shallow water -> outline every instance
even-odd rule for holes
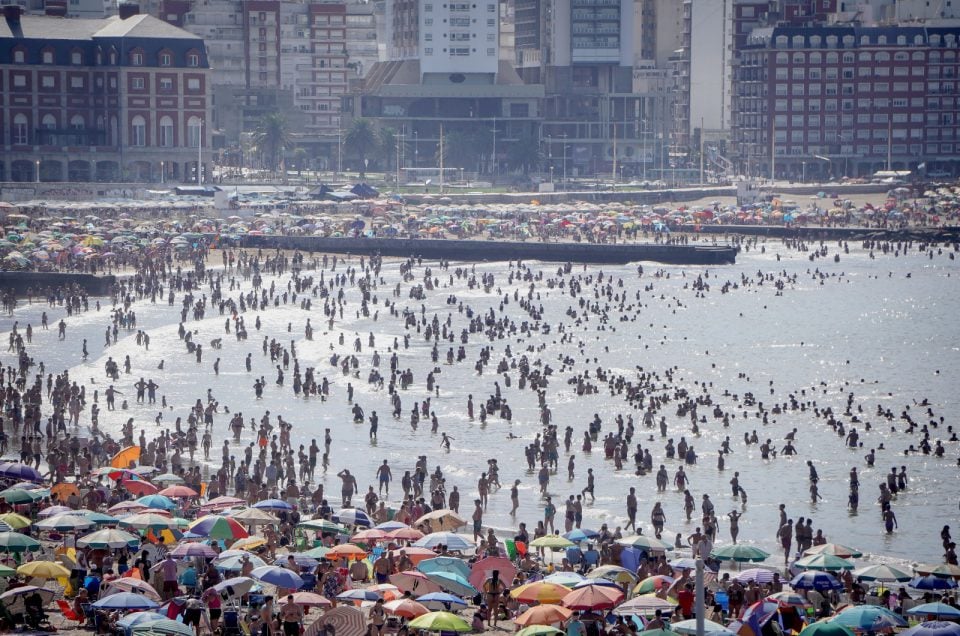
[[[225,317],[211,310],[206,320],[186,323],[204,347],[203,363],[198,366],[177,335],[180,297],[172,308],[165,303],[136,303],[138,328],[150,332],[150,352],[136,345],[133,332],[122,333],[119,344],[101,350],[109,317],[106,307],[67,319],[67,342],[58,342],[55,328],[41,333],[38,320],[46,305],[21,306],[0,328],[8,331],[13,319],[35,326],[31,355],[45,361],[48,372],[69,368],[72,377],[88,383],[87,396],[108,384],[103,370],[108,355],[121,362],[129,354],[134,366],[117,386],[131,400],[129,410],[101,411],[101,429],[117,435],[128,417],[135,418],[137,435],[145,427],[149,438],[159,407],[135,404],[132,384],[142,376],[158,383],[172,409],[164,412],[162,425],[168,427],[210,388],[221,404],[258,420],[266,408],[294,424],[294,444],[308,444],[315,437],[321,444],[325,427],[333,436],[330,472],[323,478],[333,504],[340,480],[334,475],[348,466],[358,479],[361,491],[374,484],[376,465],[388,458],[398,481],[404,469],[412,469],[415,455],[427,454],[431,472],[439,464],[451,484],[462,490],[461,511],[469,516],[476,484],[488,458],[498,457],[504,489],[493,494],[483,523],[499,528],[515,528],[518,520],[532,527],[543,516],[535,475],[527,472],[523,450],[540,430],[535,392],[509,387],[493,371],[507,343],[516,357],[530,344],[547,344],[538,356],[555,369],[546,395],[557,425],[573,427],[576,480],[567,483],[565,456],[549,484],[562,526],[562,500],[585,487],[588,466],[597,476],[596,501],[584,507],[584,527],[625,525],[625,495],[635,485],[640,499],[638,516],[649,534],[649,511],[656,500],[663,500],[668,529],[687,536],[696,523],[685,523],[677,490],[657,496],[653,475],[634,477],[631,460],[617,473],[596,443],[593,454],[580,452],[580,440],[595,412],[604,422],[601,436],[616,428],[615,415],[633,413],[637,428],[632,445],[650,446],[655,466],[664,462],[671,476],[680,462],[665,459],[659,431],[643,429],[640,414],[616,395],[576,396],[562,371],[558,355],[573,355],[577,373],[601,367],[635,380],[635,367],[661,372],[675,366],[674,383],[697,395],[696,379],[709,384],[709,393],[727,411],[737,406],[725,390],[741,397],[750,391],[768,407],[792,394],[841,414],[851,391],[875,428],[865,434],[860,424],[864,450],[848,450],[839,436],[809,409],[771,417],[768,426],[741,407],[727,430],[702,407],[709,420],[694,439],[688,418],[677,418],[672,404],[664,410],[672,438],[687,437],[701,458],[696,466],[685,467],[697,503],[701,493],[710,493],[720,520],[720,542],[729,541],[726,512],[742,510],[740,539],[775,553],[777,504],[786,503],[790,517],[812,517],[828,538],[869,552],[912,561],[941,561],[939,529],[958,521],[958,444],[945,442],[960,404],[960,270],[945,254],[871,258],[861,250],[811,263],[805,254],[768,242],[766,252],[742,252],[736,265],[722,268],[645,266],[645,276],[638,278],[635,265],[602,268],[605,275],[622,278],[629,299],[639,290],[644,305],[633,322],[620,322],[615,310],[603,332],[596,314],[579,327],[563,312],[578,299],[538,284],[545,320],[555,327],[560,321],[583,342],[584,355],[556,334],[489,341],[474,333],[463,364],[444,365],[446,346],[441,343],[440,397],[431,401],[441,426],[454,439],[451,452],[442,452],[426,418],[415,433],[408,425],[412,403],[427,397],[425,376],[432,367],[429,344],[413,332],[409,350],[400,346],[400,368],[412,368],[415,385],[402,393],[404,417],[393,421],[386,391],[375,391],[366,381],[372,351],[365,344],[371,331],[377,340],[382,372],[389,373],[389,352],[394,337],[402,340],[403,324],[382,308],[398,278],[397,263],[384,264],[378,321],[350,316],[359,307],[357,287],[349,287],[345,319],[326,333],[321,300],[310,313],[291,305],[261,311],[262,330],[254,330],[255,313],[245,313],[250,341],[240,343],[224,332]],[[424,300],[427,316],[452,314],[458,336],[466,317],[445,303],[449,294],[480,312],[498,308],[503,293],[511,293],[506,311],[519,323],[530,318],[512,301],[530,285],[520,281],[507,285],[508,263],[476,264],[478,272],[494,273],[502,294],[467,289],[464,278],[446,287],[447,275],[430,262],[442,285]],[[944,440],[945,458],[901,453],[920,436],[892,431],[875,417],[877,403],[897,413],[924,397],[945,423],[930,436]],[[288,343],[295,340],[301,368],[313,366],[332,383],[330,400],[294,398],[291,366],[284,387],[275,386],[276,369],[260,348],[263,335]],[[332,344],[337,352],[352,353],[354,333],[362,335],[360,378],[349,379],[367,415],[376,409],[380,416],[379,442],[369,443],[366,424],[354,425],[346,399],[346,378],[328,363]],[[884,534],[875,498],[878,484],[893,465],[907,467],[911,488],[892,505],[902,526],[891,535]],[[466,394],[472,393],[478,408],[498,380],[513,410],[513,425],[490,416],[485,427],[466,418]],[[755,430],[780,448],[786,433],[797,427],[797,456],[761,461],[757,447],[743,445],[743,433]],[[722,283],[759,272],[799,274],[780,296],[771,281],[720,294]],[[848,472],[853,465],[861,472],[860,514],[850,514],[846,509]],[[809,504],[806,460],[812,460],[821,476],[819,504]],[[230,437],[227,415],[218,415],[214,427],[213,459],[218,462],[223,439]],[[728,482],[737,470],[750,502],[743,508],[731,498]],[[481,346],[493,346],[492,365],[478,377],[472,365]],[[719,473],[715,455],[724,436],[729,434],[734,452]],[[514,521],[506,486],[520,478],[520,510]],[[699,274],[708,274],[711,289],[700,299],[688,286]],[[255,400],[253,381],[262,374],[268,383],[263,400]],[[875,468],[867,469],[865,451],[882,443]],[[420,312],[421,302],[407,298],[407,283],[398,304]],[[303,325],[309,315],[315,328],[314,341],[303,339]],[[548,277],[556,274],[557,264],[529,263]],[[252,439],[248,425],[241,445],[231,446],[237,456]],[[254,373],[244,372],[243,358],[253,351]],[[823,284],[809,273],[817,267],[831,275]],[[223,336],[223,350],[208,350],[207,342]],[[87,339],[92,358],[81,361],[81,341]],[[910,410],[920,425],[928,420],[917,406]],[[47,311],[54,326],[63,311]],[[220,374],[215,376],[211,365],[221,357]],[[335,344],[342,329],[346,344]]]

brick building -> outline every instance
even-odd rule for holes
[[[197,165],[209,162],[209,67],[202,39],[153,17],[138,14],[135,6],[121,5],[120,16],[103,19],[67,19],[59,17],[21,15],[20,6],[7,5],[0,23],[0,139],[4,151],[0,161],[0,181],[197,181]]]

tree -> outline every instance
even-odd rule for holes
[[[393,128],[381,126],[377,133],[377,139],[379,154],[383,161],[384,170],[389,172],[391,165],[391,161],[395,160],[397,139],[396,132]]]
[[[521,170],[525,175],[529,173],[530,169],[538,166],[543,157],[537,140],[528,133],[509,146],[507,160],[510,167],[515,170]]]
[[[283,158],[283,154],[292,144],[289,132],[287,128],[285,119],[281,113],[271,113],[264,116],[260,121],[258,127],[253,136],[253,141],[261,153],[268,167],[275,172],[279,169]]]
[[[346,150],[358,160],[358,170],[361,178],[365,178],[365,161],[368,157],[369,153],[376,148],[377,140],[373,126],[369,120],[364,118],[357,118],[353,122],[345,137]]]
[[[298,177],[301,176],[302,171],[307,160],[307,151],[302,147],[297,147],[293,153],[293,160],[295,168],[296,168]]]

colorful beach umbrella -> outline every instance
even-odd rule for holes
[[[51,579],[68,578],[70,575],[70,571],[62,565],[55,562],[38,560],[22,565],[17,568],[17,573],[23,576],[32,578]]]
[[[527,603],[548,604],[559,604],[562,599],[570,592],[570,589],[561,585],[541,581],[538,581],[522,585],[510,591],[510,596],[521,602]]]
[[[334,521],[343,525],[352,526],[372,527],[372,521],[365,511],[354,508],[345,508],[331,515]]]
[[[857,579],[863,581],[894,582],[907,582],[913,578],[911,574],[901,569],[891,565],[883,564],[876,564],[859,569],[853,572],[853,576]]]
[[[451,532],[435,532],[424,536],[413,544],[414,547],[419,547],[432,549],[442,545],[446,546],[448,550],[455,551],[461,551],[468,550],[475,547],[474,543],[469,537]]]
[[[816,554],[798,559],[794,565],[799,568],[827,571],[853,570],[854,566],[853,563],[840,557],[826,554]]]
[[[807,570],[795,576],[790,582],[791,587],[796,590],[815,590],[819,591],[836,590],[844,589],[844,584],[831,574],[825,572],[813,570]]]
[[[521,614],[513,621],[519,626],[524,627],[538,625],[551,625],[566,622],[572,615],[572,611],[559,605],[553,604],[545,604],[532,607]]]
[[[170,511],[177,508],[178,504],[168,497],[158,494],[150,494],[138,498],[137,501],[149,508],[153,508]]]
[[[268,565],[253,569],[251,576],[257,580],[280,588],[299,589],[303,584],[303,579],[297,574],[287,569],[276,566]]]
[[[922,577],[915,577],[909,582],[909,586],[915,589],[924,590],[940,590],[953,589],[957,587],[957,583],[955,579],[931,575],[927,575]]]
[[[916,616],[921,616],[925,615],[934,616],[938,619],[946,619],[953,620],[960,619],[960,610],[950,605],[940,602],[932,602],[918,605],[905,611],[909,614]]]
[[[530,542],[530,546],[536,548],[542,548],[561,549],[569,547],[573,547],[575,543],[559,535],[545,535],[547,536],[540,537]]]
[[[181,543],[168,553],[175,558],[186,558],[190,557],[205,558],[215,558],[218,553],[211,546],[200,543]]]
[[[189,498],[198,496],[198,493],[189,487],[182,485],[171,485],[158,492],[159,495],[171,498]]]
[[[81,547],[85,547],[105,549],[135,548],[139,546],[140,540],[131,534],[117,529],[103,529],[84,536],[78,539],[77,545]]]
[[[430,610],[420,603],[411,599],[398,599],[384,603],[384,609],[387,614],[407,619],[411,619],[429,613]]]
[[[218,515],[208,515],[197,519],[188,526],[188,531],[194,535],[221,540],[233,540],[245,538],[250,535],[239,522],[229,517]]]
[[[563,606],[573,610],[603,610],[615,608],[624,598],[624,592],[616,588],[594,584],[585,586],[571,591],[560,601]]]
[[[769,553],[757,547],[741,544],[731,544],[719,548],[715,548],[710,552],[710,556],[719,561],[748,562],[757,562],[766,560],[769,556]]]
[[[821,545],[812,547],[804,551],[803,555],[827,554],[847,559],[852,558],[858,558],[863,555],[861,551],[851,547],[836,543],[826,543]]]
[[[36,552],[43,548],[41,544],[32,538],[17,532],[0,532],[0,552],[18,553],[25,552]]]
[[[434,611],[420,616],[412,620],[408,623],[408,627],[412,629],[418,629],[427,631],[448,632],[467,632],[471,631],[471,627],[469,623],[461,617],[446,611]]]
[[[859,605],[857,606],[848,606],[834,616],[832,621],[846,626],[855,630],[877,631],[883,629],[891,629],[897,627],[904,627],[908,624],[904,619],[883,606]]]

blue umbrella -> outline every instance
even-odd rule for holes
[[[916,606],[908,610],[907,613],[913,615],[934,615],[938,618],[944,618],[953,619],[960,618],[960,610],[944,603],[938,602],[928,603]]]
[[[374,527],[385,532],[389,532],[395,530],[409,527],[408,525],[398,521],[388,521],[383,523],[378,524]]]
[[[137,501],[149,508],[168,510],[172,510],[177,508],[177,504],[167,497],[163,495],[155,494],[151,494],[138,498]]]
[[[901,632],[899,636],[960,636],[960,624],[943,621],[930,621],[921,623],[911,628]]]
[[[790,582],[791,587],[795,590],[813,590],[822,591],[843,589],[844,585],[835,577],[827,572],[812,570],[807,570],[794,577]]]
[[[468,550],[475,547],[474,543],[467,537],[451,532],[436,532],[424,536],[413,544],[416,547],[420,547],[432,549],[444,544],[449,550],[458,551]]]
[[[838,613],[832,621],[857,630],[877,631],[881,629],[897,627],[906,627],[906,620],[884,607],[863,605],[849,607]]]
[[[543,578],[543,581],[570,587],[586,580],[582,575],[572,572],[558,571]]]
[[[263,510],[268,510],[289,511],[293,509],[293,506],[286,502],[278,499],[266,499],[254,503],[252,507]]]
[[[344,525],[355,526],[372,527],[372,522],[366,512],[353,508],[343,508],[332,516],[333,520]]]
[[[416,569],[425,574],[433,572],[453,572],[458,574],[464,578],[468,578],[471,572],[469,566],[462,560],[457,558],[441,556],[421,561],[417,564]]]
[[[355,588],[341,593],[336,596],[337,600],[360,601],[375,601],[382,598],[382,594],[375,591],[363,588]]]
[[[18,462],[0,462],[0,476],[7,477],[13,479],[24,480],[42,483],[43,479],[40,473],[34,468]]]
[[[104,609],[135,610],[136,609],[141,610],[157,608],[159,604],[142,594],[127,592],[119,592],[121,593],[112,594],[93,603],[94,607]]]
[[[434,571],[426,573],[427,578],[438,585],[442,588],[460,596],[475,596],[479,591],[464,577],[454,572],[444,571]]]
[[[316,568],[319,563],[317,559],[301,554],[288,554],[277,556],[273,565],[282,566],[286,565],[290,557],[292,556],[295,564],[300,567]]]
[[[129,614],[118,619],[116,623],[117,627],[123,629],[128,635],[134,626],[159,620],[166,618],[165,616],[154,612],[139,612]]]
[[[910,581],[909,586],[912,588],[922,590],[939,590],[952,589],[957,587],[956,581],[951,578],[945,578],[932,575],[926,575],[928,576],[916,577]]]
[[[599,536],[599,532],[589,529],[576,528],[562,535],[565,538],[576,543],[578,543],[592,539],[593,539]]]
[[[287,569],[276,566],[267,565],[255,569],[251,572],[251,576],[259,581],[283,588],[298,589],[303,585],[304,581],[299,575]]]
[[[696,567],[696,560],[692,558],[678,558],[669,562],[669,564],[674,570],[695,569]],[[772,579],[772,573],[771,575],[771,581]]]
[[[454,609],[460,609],[466,607],[467,603],[463,600],[451,594],[443,592],[434,592],[417,597],[416,601],[431,609],[440,611]]]

